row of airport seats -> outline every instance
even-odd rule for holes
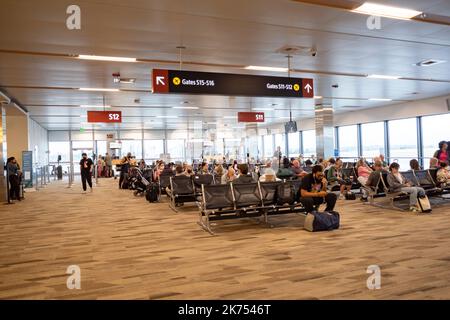
[[[450,193],[450,185],[441,185],[437,180],[437,169],[429,169],[427,170],[413,170],[402,172],[401,173],[405,178],[412,182],[413,186],[422,187],[425,191],[428,197],[439,197],[447,200]],[[382,206],[381,204],[375,202],[375,198],[385,197],[388,199],[391,208],[398,209],[394,204],[394,201],[406,198],[408,195],[401,192],[391,192],[387,179],[388,172],[381,171],[377,180],[375,180],[373,185],[369,186],[361,186],[367,191],[369,199],[369,204],[373,205]]]
[[[205,230],[212,234],[215,234],[211,229],[210,221],[229,219],[259,217],[263,216],[266,226],[268,223],[268,216],[290,213],[299,213],[306,214],[302,204],[296,201],[296,191],[299,188],[291,181],[278,182],[260,182],[241,184],[232,183],[220,185],[202,185],[202,191],[201,196],[197,202],[199,209],[199,225]]]

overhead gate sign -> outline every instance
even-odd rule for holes
[[[152,79],[153,87],[153,93],[178,94],[194,94],[215,95],[238,96],[257,96],[280,97],[312,98],[314,96],[313,79],[307,78],[301,78],[279,77],[250,75],[219,73],[168,70],[158,69],[153,69]]]

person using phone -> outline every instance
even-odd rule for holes
[[[88,158],[87,154],[83,152],[82,157],[80,161],[80,170],[82,183],[83,193],[86,193],[87,186],[86,183],[88,184],[90,188],[90,192],[92,192],[93,191],[92,186],[92,176],[93,164],[94,164],[91,158]]]
[[[306,212],[311,212],[318,209],[321,204],[326,203],[326,207],[325,211],[333,211],[337,200],[336,194],[327,192],[327,186],[328,182],[325,177],[323,171],[322,165],[315,165],[312,169],[312,173],[308,174],[303,177],[302,182],[300,189],[300,197],[299,201],[302,203],[305,208]]]

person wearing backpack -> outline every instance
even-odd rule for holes
[[[300,189],[300,197],[299,201],[302,203],[305,208],[306,212],[311,212],[315,210],[320,204],[326,203],[326,207],[325,211],[333,211],[337,200],[336,194],[327,192],[327,186],[328,182],[325,177],[323,173],[323,169],[322,165],[315,165],[312,169],[312,173],[309,174],[302,178],[302,183]]]

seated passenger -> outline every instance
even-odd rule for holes
[[[301,168],[300,163],[298,160],[293,160],[291,170],[293,173],[297,178],[301,178],[308,174]]]
[[[281,179],[277,178],[274,170],[270,168],[267,168],[264,172],[264,174],[260,177],[259,181],[262,182],[270,182],[281,181]]]
[[[440,163],[440,168],[437,172],[437,181],[441,186],[445,186],[450,185],[450,170],[447,169],[447,165],[443,162]]]
[[[230,165],[227,171],[223,176],[222,174],[221,183],[222,184],[226,184],[234,181],[236,177],[235,172],[232,165]]]
[[[439,160],[436,158],[434,157],[430,159],[429,168],[432,169],[436,169],[440,168],[439,164]]]
[[[208,169],[208,163],[204,162],[201,165],[200,171],[197,173],[201,175],[202,174],[210,174],[209,170]]]
[[[386,169],[386,171],[389,167],[388,163],[385,161],[385,157],[382,153],[381,155],[380,153],[379,158],[382,163],[382,167]]]
[[[341,159],[337,159],[339,160],[336,160],[335,165],[331,166],[327,174],[327,179],[329,183],[330,186],[334,186],[339,185],[340,187],[340,194],[339,198],[340,200],[345,199],[344,190],[346,194],[347,193],[351,192],[352,181],[349,179],[343,176],[342,167],[343,164]]]
[[[417,159],[412,159],[410,162],[410,167],[412,171],[417,171],[421,170],[419,163]]]
[[[358,181],[362,186],[365,186],[367,183],[370,175],[373,171],[368,165],[366,161],[363,159],[359,159],[356,166],[357,167]],[[367,190],[364,188],[362,189],[363,195],[360,201],[366,202],[368,197]]]
[[[333,166],[335,165],[336,161],[336,159],[332,158],[331,158],[327,161],[327,165],[324,169],[324,173],[327,169],[328,170]]]
[[[193,176],[194,174],[192,166],[188,165],[186,165],[184,172],[185,175],[189,177]]]
[[[248,169],[248,165],[246,164],[240,164],[239,167],[239,174],[237,178],[232,182],[235,183],[250,183],[255,182],[252,176],[250,175],[249,174]]]
[[[320,165],[315,165],[312,169],[312,173],[307,175],[302,179],[302,183],[300,189],[300,197],[299,201],[304,205],[306,212],[311,212],[321,204],[325,202],[327,205],[325,211],[333,211],[337,198],[337,196],[333,193],[327,193],[327,184],[328,182],[324,176],[323,171],[323,167]]]
[[[387,181],[389,185],[390,192],[403,192],[409,194],[409,200],[410,211],[414,212],[418,212],[421,210],[417,206],[417,201],[418,197],[422,198],[426,196],[425,190],[420,187],[416,187],[402,175],[399,171],[400,167],[398,163],[392,163],[390,166],[390,172],[387,177]]]
[[[214,170],[213,174],[217,176],[222,177],[224,173],[224,169],[222,165],[221,164],[217,164],[214,169]]]
[[[310,159],[307,159],[305,162],[306,167],[312,167],[313,163]]]

